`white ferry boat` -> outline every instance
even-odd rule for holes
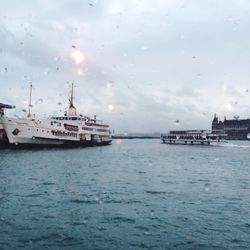
[[[222,143],[225,143],[226,141],[225,139],[226,135],[223,131],[219,131],[199,130],[182,130],[184,131],[178,130],[180,131],[170,131],[169,133],[165,134],[161,134],[161,139],[163,143],[171,144],[202,145],[218,145]]]
[[[29,110],[27,118],[16,118],[18,117],[11,118],[4,115],[3,112],[0,116],[0,124],[2,124],[11,146],[32,146],[30,147],[39,146],[80,146],[103,145],[107,145],[112,143],[112,139],[109,125],[104,123],[101,121],[96,119],[96,115],[92,118],[82,115],[78,115],[75,107],[73,103],[74,88],[73,83],[69,103],[69,107],[67,112],[65,112],[64,116],[53,116],[43,119],[36,119],[35,115],[31,114],[30,107],[32,107],[31,103],[32,85],[31,83],[30,88]]]

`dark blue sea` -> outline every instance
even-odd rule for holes
[[[250,142],[231,142],[223,146],[187,146],[161,144],[159,140],[115,140],[111,146],[68,149],[0,150],[0,249],[156,249],[250,249]]]

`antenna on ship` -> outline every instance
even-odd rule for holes
[[[32,97],[32,82],[30,82],[30,89],[29,102],[29,107],[28,105],[29,109],[27,116],[29,119],[31,116],[31,112],[30,108],[32,107],[31,101]]]
[[[71,92],[69,100],[69,106],[68,115],[71,116],[76,116],[77,114],[76,109],[73,102],[74,98],[74,81],[72,81],[72,85]]]

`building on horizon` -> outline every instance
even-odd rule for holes
[[[224,131],[227,135],[227,139],[230,140],[249,140],[250,138],[250,119],[240,119],[236,118],[236,119],[227,120],[225,116],[224,119],[224,121],[220,121],[216,115],[215,113],[212,123],[212,131]]]

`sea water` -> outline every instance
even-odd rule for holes
[[[68,149],[12,150],[0,150],[0,249],[250,249],[250,142],[232,142],[219,146],[193,146],[161,144],[159,140],[115,140],[111,146]]]

